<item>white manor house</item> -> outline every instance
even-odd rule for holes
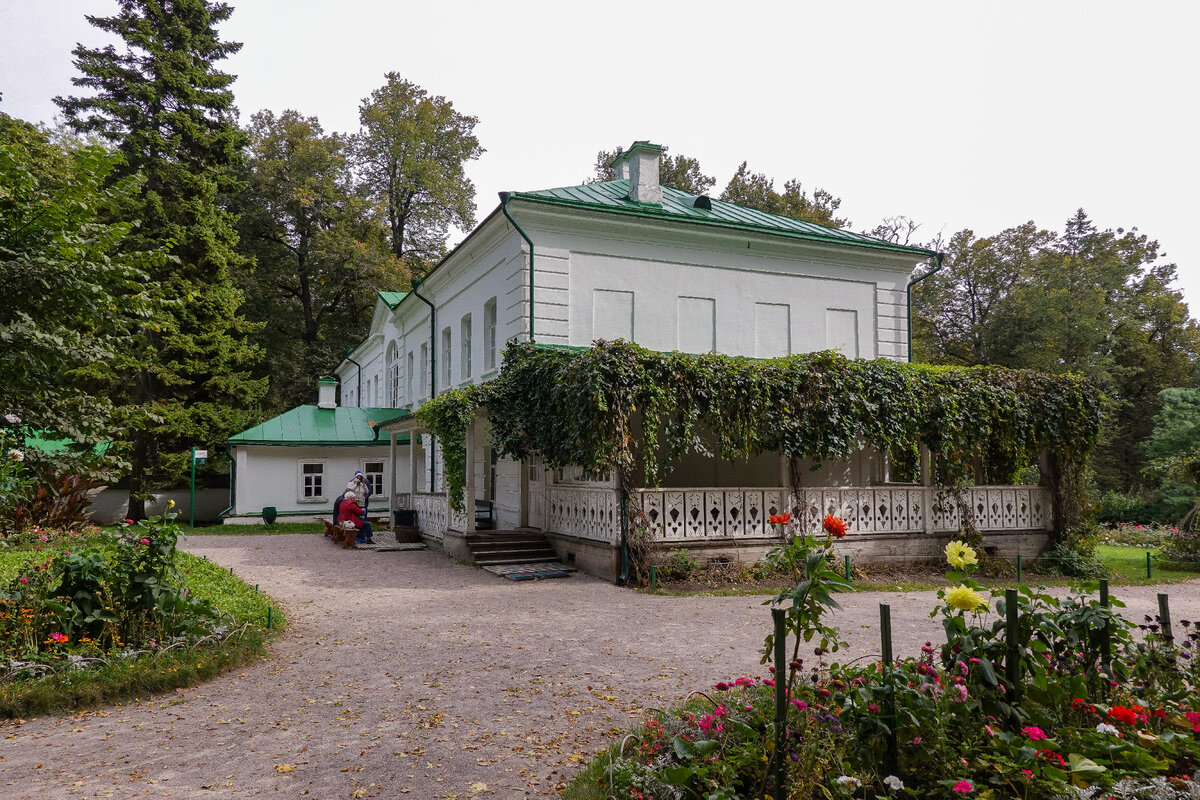
[[[502,531],[531,530],[543,533],[562,560],[612,580],[621,570],[621,499],[614,482],[584,480],[576,470],[546,470],[537,458],[515,463],[490,448],[485,409],[468,436],[466,491],[481,513],[454,513],[446,496],[438,445],[409,413],[438,392],[494,378],[504,368],[503,347],[510,341],[585,348],[597,340],[625,339],[655,351],[712,352],[760,359],[835,348],[851,358],[908,360],[907,288],[914,271],[936,253],[763,212],[659,185],[660,147],[639,140],[614,163],[619,179],[563,188],[502,194],[500,204],[409,293],[379,293],[370,333],[336,369],[340,405],[329,382],[318,405],[302,407],[231,439],[235,470],[231,522],[257,521],[264,505],[276,506],[281,516],[324,514],[355,469],[366,471],[376,490],[371,509],[413,508],[424,540],[462,557],[478,524]],[[769,453],[738,464],[694,455],[677,465],[658,487],[633,490],[663,545],[728,558],[756,557],[772,539],[766,516],[784,508],[839,511],[852,526],[840,549],[879,557],[932,555],[959,526],[962,507],[939,500],[924,459],[921,483],[891,482],[886,457],[865,448],[848,461],[798,471],[804,478],[803,497],[794,497],[789,459]],[[1008,553],[1039,551],[1051,525],[1047,489],[1037,486],[979,486],[969,489],[968,505],[988,543]]]

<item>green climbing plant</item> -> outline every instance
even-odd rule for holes
[[[617,339],[584,350],[515,343],[506,348],[502,374],[488,384],[447,392],[423,405],[416,413],[442,443],[450,498],[461,509],[466,427],[478,407],[487,406],[492,444],[500,454],[517,459],[539,453],[549,468],[577,465],[593,476],[615,471],[623,484],[637,479],[651,486],[683,455],[697,451],[733,461],[767,451],[819,461],[846,458],[862,444],[913,461],[922,442],[933,455],[937,483],[960,486],[971,478],[1010,483],[1018,470],[1047,450],[1051,485],[1063,498],[1077,496],[1100,430],[1103,399],[1097,387],[1085,377],[992,367],[961,368],[846,358],[832,351],[761,360],[713,354],[660,353]],[[1073,524],[1067,513],[1079,505],[1056,499],[1062,528]]]

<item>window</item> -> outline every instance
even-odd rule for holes
[[[497,298],[492,298],[484,306],[484,370],[489,371],[495,369],[497,364]]]
[[[420,397],[423,398],[427,397],[429,393],[429,377],[430,373],[429,366],[429,344],[421,344],[420,351]]]
[[[407,389],[406,400],[410,403],[415,400],[414,393],[414,353],[410,351],[407,356],[407,366],[406,377]]]
[[[399,406],[400,394],[400,365],[396,343],[392,342],[388,345],[387,357],[388,392],[387,405],[394,408]]]
[[[300,471],[299,502],[325,502],[325,461],[303,461],[299,463]]]
[[[441,383],[443,391],[450,388],[452,379],[451,358],[452,336],[451,329],[448,327],[442,330],[440,356],[442,360],[441,369]]]
[[[364,477],[373,497],[379,497],[384,495],[384,461],[364,461],[362,464],[362,470]]]
[[[460,380],[465,381],[472,378],[472,322],[471,315],[467,314],[461,319],[460,326]]]

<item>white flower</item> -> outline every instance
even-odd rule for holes
[[[1096,731],[1101,734],[1118,735],[1119,737],[1119,731],[1115,726],[1105,723],[1101,723],[1096,726]]]
[[[21,418],[15,414],[11,413],[7,413],[4,417],[5,422],[6,422],[10,425],[16,425],[21,422]]]
[[[890,789],[894,791],[898,791],[904,789],[904,782],[895,775],[888,775],[883,780],[884,784]]]
[[[25,459],[25,455],[21,450],[15,449],[11,449],[8,451],[8,455],[11,460],[17,462],[21,462]]]
[[[858,788],[862,785],[860,780],[851,776],[843,775],[838,777],[835,782],[841,787],[846,789],[853,790]]]

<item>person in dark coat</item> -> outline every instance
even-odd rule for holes
[[[339,523],[348,522],[354,525],[358,533],[355,539],[357,543],[373,544],[373,532],[370,522],[366,520],[366,513],[356,502],[353,491],[346,491],[338,510]]]

